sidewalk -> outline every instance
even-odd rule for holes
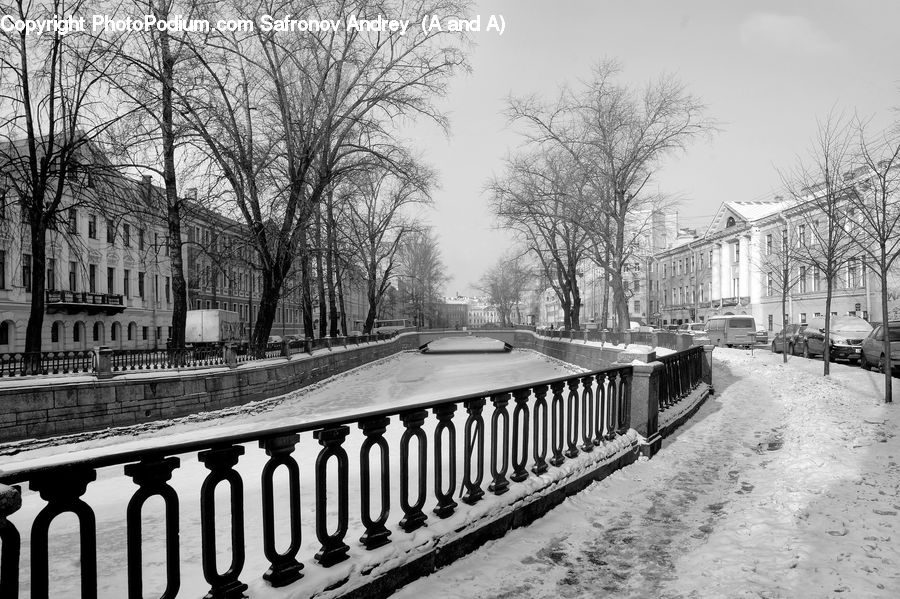
[[[896,597],[900,592],[900,406],[880,404],[880,376],[852,367],[834,364],[831,380],[821,378],[821,362],[794,358],[784,367],[780,356],[762,351],[715,349],[715,384],[717,392],[655,458],[630,466],[571,499],[538,522],[509,534],[432,576],[409,585],[394,597],[676,597]]]

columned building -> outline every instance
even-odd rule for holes
[[[759,325],[770,331],[780,331],[783,269],[786,261],[789,272],[785,312],[789,323],[802,323],[811,318],[824,315],[826,286],[822,273],[807,264],[794,253],[782,253],[782,249],[810,242],[811,236],[805,229],[816,221],[811,204],[786,201],[778,197],[769,202],[727,202],[720,207],[704,235],[681,239],[674,247],[655,254],[650,262],[650,307],[660,314],[655,324],[662,326],[690,322],[702,322],[715,315],[742,314],[753,315]],[[833,287],[832,315],[855,315],[868,319],[881,313],[876,279],[866,267],[863,255],[850,255]]]

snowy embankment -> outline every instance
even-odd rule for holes
[[[791,357],[787,365],[768,351],[714,350],[714,385],[717,392],[653,459],[634,464],[593,485],[529,527],[511,533],[432,576],[413,583],[395,595],[400,598],[497,596],[520,597],[894,597],[900,596],[900,465],[900,381],[895,381],[895,404],[881,404],[883,378],[851,366],[833,365],[830,378],[821,377],[822,362]]]

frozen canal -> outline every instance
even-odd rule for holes
[[[126,435],[101,433],[79,442],[40,447],[3,457],[2,464],[33,465],[106,453],[112,445],[123,450],[217,436],[228,433],[303,422],[348,413],[450,397],[544,380],[581,370],[534,352],[520,350],[509,353],[450,354],[432,355],[409,352],[389,357],[282,397],[213,414],[199,415],[170,422],[131,427]],[[127,596],[125,567],[125,506],[137,487],[118,467],[100,469],[84,497],[97,517],[99,596],[118,599]],[[193,454],[184,454],[171,482],[180,500],[181,590],[178,597],[202,597],[209,588],[201,573],[199,487],[208,472]],[[269,567],[261,549],[261,508],[260,473],[268,457],[254,444],[248,444],[236,468],[243,480],[247,559],[241,579],[251,584],[251,595],[279,591],[266,587],[258,577]],[[72,514],[63,514],[51,525],[51,598],[78,597],[79,575],[77,524]],[[311,434],[303,434],[295,452],[301,471],[301,513],[303,547],[298,558],[307,564],[305,581],[331,573],[310,561],[319,545],[314,532],[313,463],[320,448]],[[163,590],[165,565],[163,511],[160,499],[154,496],[144,507],[144,579],[146,596],[158,595]],[[10,518],[22,533],[21,575],[26,598],[29,584],[29,531],[34,517],[44,504],[36,493],[23,489],[23,507]],[[351,457],[350,530],[347,540],[355,546],[362,531],[359,522],[359,490],[354,491],[361,434],[354,425],[344,446]],[[228,527],[222,523],[217,530],[220,572],[224,572],[230,560]],[[288,487],[286,479],[276,476],[276,519],[285,523]],[[387,431],[393,450],[391,472],[398,473],[396,446],[403,427],[395,422]],[[217,488],[217,502],[227,518],[226,484]],[[401,516],[395,487],[391,521],[393,525]],[[402,535],[380,552],[400,551]],[[329,518],[335,518],[336,505],[329,505]],[[278,549],[286,547],[285,537],[279,536]],[[407,542],[415,542],[415,535],[407,535]]]
[[[778,354],[716,348],[714,382],[717,393],[654,459],[634,464],[596,484],[525,529],[516,530],[432,576],[416,581],[394,596],[402,599],[492,597],[526,598],[647,597],[686,598],[705,597],[858,597],[897,598],[900,592],[900,397],[888,405],[881,404],[882,377],[851,366],[833,365],[830,379],[821,378],[822,362],[794,358],[784,367]]]

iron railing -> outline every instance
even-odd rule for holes
[[[186,348],[160,349],[114,349],[111,355],[111,370],[116,373],[135,371],[177,369],[226,365],[225,348],[218,346],[197,346]],[[96,373],[96,367],[93,350],[64,350],[66,351],[0,353],[0,378],[17,376],[86,373]],[[309,352],[330,347],[345,347],[393,339],[397,332],[355,336],[288,341],[288,356],[305,351]],[[248,351],[246,346],[233,348],[236,362],[247,362],[260,359],[285,356],[282,342],[267,343],[263,350],[256,355]]]
[[[0,354],[0,377],[58,374],[89,373],[94,372],[93,352],[89,350],[68,350],[64,351],[36,352],[16,352]]]
[[[663,411],[675,405],[682,399],[686,397],[702,383],[703,359],[704,347],[696,346],[679,352],[665,356],[658,356],[657,360],[664,365],[660,381],[659,410]]]
[[[325,568],[391,542],[391,536],[413,532],[434,518],[445,519],[460,509],[457,500],[472,505],[488,494],[503,495],[513,486],[619,437],[630,429],[632,366],[624,366],[557,378],[537,383],[340,417],[229,434],[214,430],[201,439],[143,444],[137,449],[114,448],[92,457],[66,459],[38,467],[4,467],[0,484],[25,485],[35,493],[22,494],[22,511],[32,515],[30,521],[19,521],[13,501],[0,504],[0,597],[14,599],[28,593],[35,599],[51,597],[51,586],[81,589],[81,597],[97,597],[99,587],[127,597],[144,597],[147,587],[165,590],[155,596],[175,598],[185,581],[200,583],[200,572],[186,572],[200,562],[209,597],[241,597],[248,577],[260,576],[274,587],[290,584],[302,577],[303,563],[314,560]],[[116,497],[127,483],[110,470],[118,468],[136,486],[115,505],[96,509],[90,502],[108,501],[108,494],[88,492],[90,485],[114,485]],[[77,521],[77,532],[64,532],[52,526],[57,517],[67,513]],[[250,554],[266,571],[244,572],[246,552]],[[216,490],[223,484],[225,493],[230,509],[217,510]],[[142,535],[142,526],[154,522],[163,528],[158,535]],[[156,497],[158,517],[148,519],[144,505]],[[303,531],[316,535],[318,552],[303,542]],[[144,555],[154,555],[153,581],[143,565]],[[244,477],[260,481],[260,491],[244,490]],[[244,499],[257,496],[261,509],[245,510]],[[216,531],[227,530],[231,541],[217,544]],[[281,470],[282,491],[275,492],[275,471]],[[200,506],[199,525],[192,520],[196,504]],[[125,531],[124,539],[108,533],[109,529]],[[348,544],[351,532],[360,542]],[[246,453],[240,471],[235,467]],[[191,492],[183,486],[200,485]]]

